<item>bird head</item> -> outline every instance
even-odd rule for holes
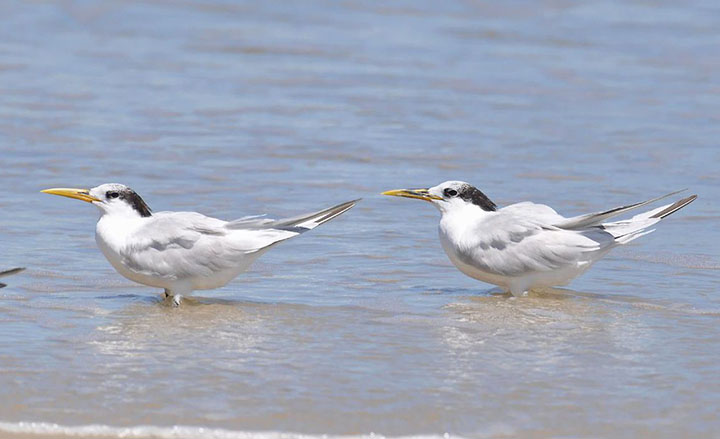
[[[44,190],[40,192],[77,199],[91,203],[100,209],[103,214],[108,214],[130,216],[148,217],[152,215],[151,210],[140,196],[133,190],[125,185],[114,183],[108,183],[89,189],[63,188],[54,188]]]
[[[447,181],[433,187],[422,189],[401,189],[386,191],[381,194],[386,195],[404,197],[424,200],[432,203],[442,212],[464,207],[476,206],[485,211],[495,211],[498,207],[487,196],[478,189],[468,183],[460,181]]]

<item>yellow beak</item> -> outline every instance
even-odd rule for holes
[[[442,200],[442,198],[431,194],[428,191],[428,189],[399,189],[383,192],[382,195],[385,195],[402,197],[419,199],[431,202],[433,200]]]
[[[50,194],[63,196],[67,197],[81,200],[86,202],[90,202],[101,201],[101,200],[90,195],[88,189],[64,188],[52,188],[43,190],[41,192]]]

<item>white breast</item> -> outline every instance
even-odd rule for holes
[[[142,224],[143,218],[130,218],[112,215],[103,215],[98,222],[96,226],[96,242],[102,253],[118,273],[131,280],[142,284],[159,288],[171,288],[172,284],[169,280],[141,274],[129,269],[125,264],[122,254],[122,250],[126,247],[129,238]]]
[[[505,288],[508,286],[510,280],[504,276],[484,270],[477,267],[484,265],[482,260],[474,261],[475,263],[471,265],[463,261],[459,251],[466,237],[464,236],[468,231],[468,226],[476,223],[472,219],[478,214],[477,209],[471,208],[464,211],[459,209],[451,213],[444,214],[442,218],[438,229],[440,241],[443,248],[451,262],[464,274],[475,279]]]

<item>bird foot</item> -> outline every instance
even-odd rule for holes
[[[165,289],[164,293],[164,297],[166,302],[170,302],[170,304],[174,307],[178,307],[182,301],[184,297],[180,294],[171,294],[171,292]]]
[[[510,294],[512,295],[512,298],[524,297],[528,297],[529,293],[529,291],[528,290],[520,291],[516,291],[510,290]]]

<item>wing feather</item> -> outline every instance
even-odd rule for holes
[[[294,232],[270,229],[258,230],[231,230],[226,227],[227,222],[192,212],[163,212],[153,215],[152,220],[132,236],[128,241],[132,243],[121,251],[124,265],[138,273],[172,279],[178,279],[209,276],[216,272],[237,266],[247,254],[256,252],[278,241],[298,234]]]
[[[593,231],[594,236],[590,237],[581,232],[566,230],[547,225],[535,219],[507,213],[492,216],[485,220],[475,228],[471,228],[459,241],[459,258],[465,263],[486,272],[506,276],[517,276],[533,272],[547,272],[575,264],[583,264],[588,258],[590,253],[603,249],[613,243],[613,236],[600,230]]]
[[[334,218],[350,209],[356,204],[355,200],[310,214],[282,220],[273,220],[261,217],[246,217],[230,222],[208,217],[195,212],[159,212],[148,218],[145,225],[127,240],[128,244],[120,252],[124,266],[137,273],[174,280],[210,276],[214,273],[241,265],[247,256],[265,249],[272,245],[314,228]]]

